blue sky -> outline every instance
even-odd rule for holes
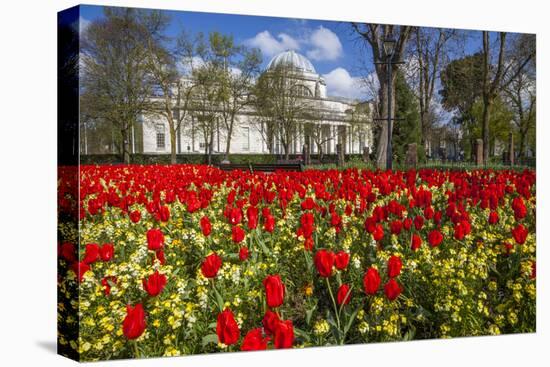
[[[178,35],[182,29],[192,33],[217,31],[226,34],[231,34],[237,43],[259,48],[262,53],[264,67],[276,53],[289,49],[293,49],[309,58],[318,72],[324,76],[327,84],[329,94],[355,98],[365,98],[365,93],[361,88],[360,77],[365,75],[364,65],[371,65],[371,58],[370,49],[360,46],[352,32],[348,23],[336,21],[315,20],[239,15],[177,11],[165,11],[171,18],[171,23],[167,31],[168,35],[174,37]],[[81,16],[83,24],[100,18],[103,16],[103,6],[81,6]],[[481,37],[479,32],[472,32],[473,36],[467,45],[467,52],[474,52],[479,49]]]

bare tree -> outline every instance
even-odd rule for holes
[[[102,120],[116,127],[120,134],[120,151],[125,163],[130,163],[130,134],[138,117],[150,108],[152,89],[151,75],[147,66],[147,43],[151,40],[158,40],[161,36],[163,16],[158,12],[154,11],[139,10],[128,8],[110,8],[106,7],[104,11],[105,15],[104,19],[92,22],[85,32],[81,45],[82,59],[82,89],[81,108],[86,115],[98,120]]]
[[[506,59],[506,45],[507,33],[501,32],[497,34],[498,49],[496,65],[493,65],[491,55],[491,45],[489,31],[482,31],[483,45],[483,62],[482,97],[483,105],[482,126],[483,152],[483,158],[484,162],[488,162],[489,154],[489,139],[490,141],[489,127],[491,108],[498,94],[510,84],[515,79],[534,57],[535,53],[534,47],[530,48],[526,48],[525,52],[514,54],[510,57]],[[527,38],[525,43],[530,43],[531,38]]]
[[[421,143],[424,147],[426,138],[434,121],[429,117],[434,115],[429,112],[433,107],[435,89],[437,80],[444,64],[447,60],[447,47],[449,43],[457,34],[456,30],[428,28],[424,27],[417,27],[413,33],[413,42],[411,42],[411,57],[407,70],[409,75],[407,75],[408,79],[413,81],[413,87],[418,100],[419,106]]]
[[[254,104],[260,120],[259,128],[263,130],[262,134],[266,140],[272,139],[280,143],[285,153],[285,159],[289,160],[290,149],[300,132],[299,126],[305,122],[312,110],[310,101],[302,94],[303,86],[297,71],[291,67],[284,65],[279,65],[267,71],[259,78],[255,87]],[[268,147],[273,151],[272,143],[268,141]]]
[[[535,128],[536,116],[536,88],[535,81],[528,73],[522,72],[504,89],[504,95],[512,108],[515,116],[513,121],[518,131],[519,137],[519,148],[518,153],[519,157],[524,158],[526,150],[528,134]]]
[[[251,103],[250,92],[251,87],[254,80],[259,71],[259,67],[261,63],[261,55],[257,49],[248,49],[248,47],[235,45],[232,36],[226,36],[215,32],[210,34],[209,39],[210,51],[212,55],[210,62],[214,63],[219,69],[219,90],[220,94],[219,98],[220,118],[226,138],[225,156],[224,160],[228,161],[236,122],[236,116],[247,106]]]
[[[392,79],[389,87],[387,80],[387,68],[383,63],[386,59],[383,44],[384,40],[392,36],[396,35],[396,43],[392,61],[397,61],[402,59],[413,28],[409,26],[398,26],[390,25],[351,23],[352,28],[361,38],[369,44],[371,49],[376,73],[379,83],[379,99],[380,103],[378,117],[381,118],[387,118],[388,114],[395,117],[395,82],[397,74],[398,64],[391,65],[392,71]],[[382,124],[379,130],[379,134],[377,150],[377,166],[381,168],[386,168],[386,163],[388,140],[387,142],[388,128],[387,124]],[[388,111],[388,88],[391,89],[392,101],[392,111]]]
[[[162,116],[167,121],[170,135],[171,159],[172,164],[176,163],[178,138],[184,123],[189,116],[191,100],[194,85],[190,77],[193,70],[197,67],[195,57],[195,43],[183,31],[176,41],[176,46],[172,49],[157,42],[149,41],[148,47],[147,61],[157,94],[152,100],[149,113]]]

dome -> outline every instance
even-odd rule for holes
[[[292,67],[292,68],[303,72],[316,73],[315,69],[311,62],[304,56],[298,53],[293,50],[289,50],[280,53],[273,57],[267,66],[267,70],[283,65]]]

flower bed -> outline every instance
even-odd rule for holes
[[[536,286],[535,281],[535,171],[451,171],[425,170],[388,173],[353,169],[263,174],[221,171],[207,166],[179,165],[171,166],[81,166],[79,203],[71,198],[67,175],[60,173],[59,276],[59,345],[78,354],[82,360],[92,360],[315,346],[535,331]],[[64,218],[78,211],[80,231]]]

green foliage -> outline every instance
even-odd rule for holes
[[[408,86],[403,73],[399,72],[396,79],[395,93],[396,101],[396,118],[401,120],[394,121],[393,138],[393,151],[394,159],[398,162],[404,162],[409,143],[416,143],[420,149],[421,132],[420,127],[420,118],[417,101],[410,87]],[[418,150],[423,152],[423,149]]]
[[[517,133],[514,130],[511,122],[514,116],[508,105],[503,102],[501,98],[497,97],[491,107],[491,111],[489,123],[489,128],[490,135],[489,139],[491,152],[494,148],[496,139],[502,143],[507,144],[510,132]],[[469,130],[464,132],[475,139],[481,138],[481,124],[483,112],[483,104],[481,100],[477,100],[472,107],[471,115],[474,121],[478,122],[477,124],[473,124]],[[514,138],[517,142],[517,137]]]
[[[472,106],[481,95],[483,75],[483,54],[477,53],[460,59],[452,60],[440,74],[442,88],[439,92],[442,98],[442,105],[446,110],[451,111],[458,109],[461,115],[461,120],[467,119],[469,113]]]

